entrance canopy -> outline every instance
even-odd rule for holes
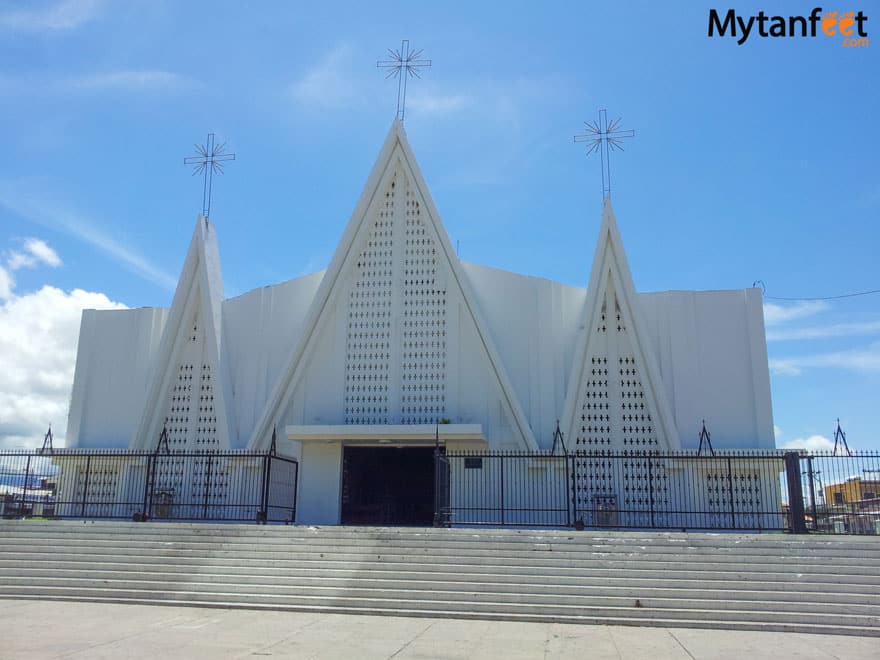
[[[487,444],[481,424],[424,424],[420,425],[292,425],[286,427],[286,438],[302,442],[336,442],[343,441],[346,445],[357,444],[374,444],[430,445],[435,442],[435,437],[439,435],[439,443],[447,444],[465,445],[469,448],[478,449],[486,448]]]

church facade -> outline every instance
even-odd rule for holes
[[[164,430],[170,450],[267,450],[275,433],[279,450],[299,461],[297,523],[330,524],[356,521],[361,484],[373,474],[405,485],[402,497],[427,497],[433,488],[435,441],[447,450],[552,450],[557,424],[570,451],[664,453],[695,450],[703,420],[710,424],[715,450],[769,450],[775,446],[761,295],[759,289],[636,293],[610,200],[605,201],[586,289],[459,261],[399,120],[391,128],[328,269],[230,298],[224,298],[216,229],[207,218],[198,218],[171,308],[83,312],[67,435],[68,447],[154,450]]]

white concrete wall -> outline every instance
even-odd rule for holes
[[[231,440],[233,448],[244,447],[293,347],[300,339],[306,314],[323,275],[322,271],[275,285],[263,287],[223,302],[223,334],[222,359],[227,361],[228,374],[231,379],[232,404],[235,408],[236,432]]]
[[[649,293],[637,297],[685,449],[697,446],[701,420],[706,419],[715,448],[770,448],[775,445],[760,291],[753,290]],[[463,267],[516,394],[541,447],[548,448],[564,401],[585,289],[466,263]],[[84,311],[67,435],[69,446],[127,447],[141,411],[148,376],[168,312],[164,309],[147,308],[138,310]],[[306,312],[323,273],[317,273],[232,298],[223,303],[224,340],[221,352],[230,376],[237,431],[232,447],[243,447],[293,346],[299,340]],[[447,415],[455,423],[481,423],[493,447],[510,447],[511,422],[502,411],[500,392],[488,374],[490,366],[460,298],[449,293]],[[342,424],[346,316],[343,297],[319,335],[300,385],[285,417],[288,424]]]
[[[537,440],[541,448],[550,449],[557,420],[561,415],[572,364],[577,327],[586,296],[586,289],[561,284],[544,279],[520,275],[463,261],[463,269],[469,278],[496,345]]]
[[[140,420],[151,372],[168,313],[168,309],[152,308],[142,308],[130,310],[83,310],[66,439],[67,447],[127,448]]]
[[[300,473],[297,509],[297,522],[303,524],[340,524],[340,507],[342,452],[342,442],[330,442],[328,443],[307,443],[303,445],[300,461]]]
[[[663,384],[672,405],[683,448],[696,448],[699,444],[698,435],[704,418],[715,449],[771,448],[775,446],[769,380],[769,374],[760,290],[750,289],[733,291],[684,292],[678,291],[639,295],[647,332],[659,361]]]

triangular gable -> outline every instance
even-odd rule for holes
[[[141,421],[131,446],[136,449],[155,449],[164,427],[167,431],[169,448],[175,450],[230,449],[231,409],[224,404],[231,397],[220,359],[223,289],[215,230],[207,219],[200,217],[197,222],[162,337],[150,382]]]
[[[569,449],[592,451],[630,451],[677,450],[681,447],[671,408],[661,383],[658,363],[646,336],[634,286],[610,200],[606,197],[575,356],[562,417],[562,426]]]
[[[432,423],[447,416],[450,410],[467,412],[469,403],[456,392],[446,392],[444,373],[486,365],[479,373],[498,394],[499,406],[489,413],[521,449],[536,449],[534,437],[475,302],[471,287],[460,266],[399,120],[395,119],[308,314],[304,334],[293,351],[249,443],[250,448],[263,447],[290,404],[323,335],[330,333],[329,323],[334,314],[344,313],[347,333],[337,346],[345,345],[343,420],[347,424]],[[462,342],[447,353],[447,323],[461,331]]]

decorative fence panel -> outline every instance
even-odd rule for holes
[[[806,528],[814,532],[845,534],[880,534],[880,452],[856,452],[842,455],[825,452],[815,452],[800,456],[801,483]]]
[[[123,450],[102,450],[60,449],[50,452],[0,451],[0,517],[38,517],[94,519],[256,521],[291,522],[295,520],[298,465],[296,461],[275,454],[237,451],[173,452],[142,452]]]
[[[778,531],[880,534],[880,454],[866,453],[840,456],[770,450],[705,453],[689,452],[590,452],[556,453],[508,452],[446,452],[447,497],[434,516],[441,524],[462,525],[638,529]],[[833,487],[819,485],[823,475],[834,483]],[[863,475],[857,485],[853,480],[856,474]],[[832,496],[837,498],[837,504],[827,504]],[[796,478],[788,480],[789,470]]]

